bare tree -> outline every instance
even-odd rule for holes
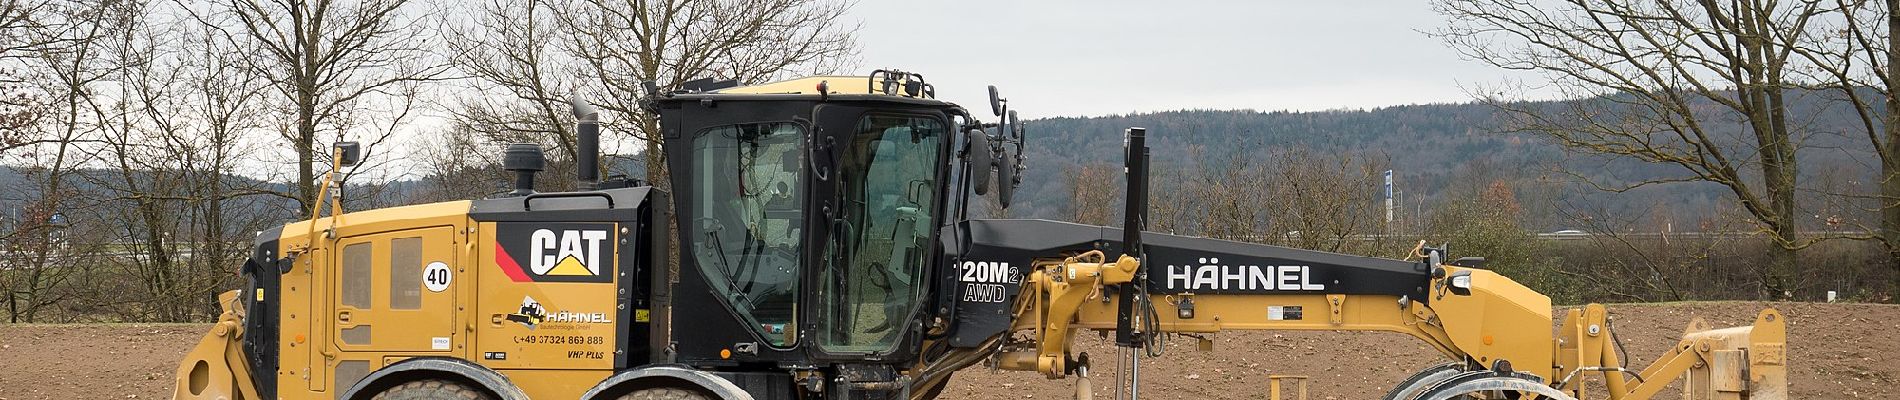
[[[51,7],[51,1],[0,0],[0,151],[22,146],[32,141],[28,135],[30,127],[39,115],[39,97],[30,93],[25,76],[29,76],[28,65],[22,60],[58,42],[39,32],[45,29],[43,20]]]
[[[107,58],[106,43],[115,27],[124,25],[134,17],[123,4],[67,4],[43,10],[27,28],[14,32],[37,46],[11,60],[22,64],[36,73],[25,77],[33,92],[42,93],[47,100],[45,114],[28,126],[32,140],[9,144],[8,150],[29,150],[13,155],[30,167],[24,171],[32,184],[15,200],[20,206],[5,239],[6,270],[0,272],[0,290],[6,291],[9,313],[14,320],[34,321],[43,308],[59,304],[72,294],[67,281],[85,264],[81,257],[95,253],[91,247],[70,245],[67,240],[75,231],[74,226],[98,226],[69,218],[83,214],[67,212],[85,206],[71,182],[79,167],[94,156],[92,147],[103,122],[93,110],[91,93],[114,74],[119,64]]]
[[[280,97],[292,121],[282,138],[297,156],[297,170],[290,196],[307,207],[316,196],[316,175],[326,149],[319,141],[340,139],[352,132],[371,137],[371,145],[387,139],[416,110],[419,84],[440,79],[447,68],[429,52],[435,40],[421,5],[407,0],[222,0],[216,12],[195,15],[201,24],[215,28],[231,41],[259,47],[261,56],[247,58],[250,68],[269,77],[269,85]]]
[[[1385,162],[1370,156],[1346,154],[1324,154],[1300,147],[1274,152],[1267,167],[1272,170],[1265,176],[1252,178],[1266,183],[1264,209],[1268,210],[1272,227],[1267,231],[1281,234],[1290,246],[1333,252],[1363,254],[1376,254],[1384,242],[1382,213],[1377,204]]]
[[[1541,252],[1540,244],[1530,232],[1522,227],[1522,209],[1512,185],[1502,179],[1478,180],[1472,178],[1486,174],[1471,172],[1483,169],[1466,167],[1461,172],[1459,181],[1478,183],[1473,191],[1453,191],[1449,193],[1455,199],[1437,207],[1427,221],[1430,233],[1424,238],[1434,243],[1447,243],[1458,254],[1481,255],[1486,259],[1485,267],[1520,281],[1535,289],[1543,290],[1560,289],[1548,281],[1549,258],[1536,256]]]
[[[641,111],[638,101],[644,94],[643,82],[654,81],[662,91],[676,90],[686,81],[701,78],[721,78],[747,82],[759,82],[798,73],[827,72],[851,63],[856,47],[853,39],[856,29],[842,18],[850,4],[831,0],[553,0],[562,30],[568,32],[563,49],[583,65],[580,72],[590,96],[605,110],[607,129],[628,133],[643,142],[648,177],[659,187],[669,187],[665,156],[661,150],[657,116]]]
[[[1268,170],[1262,165],[1234,160],[1205,163],[1195,186],[1200,202],[1199,234],[1213,238],[1238,241],[1277,243],[1268,239],[1263,226],[1271,213],[1266,209],[1281,204],[1266,200],[1261,194],[1266,193]]]
[[[1793,54],[1806,62],[1806,68],[1794,70],[1799,77],[1817,87],[1838,92],[1856,118],[1849,134],[1865,138],[1878,166],[1877,185],[1852,184],[1819,189],[1823,195],[1848,198],[1860,208],[1874,215],[1873,222],[1865,221],[1855,215],[1831,215],[1823,221],[1829,231],[1851,227],[1880,234],[1867,236],[1880,242],[1887,250],[1889,267],[1895,271],[1893,285],[1900,289],[1900,99],[1893,96],[1900,92],[1900,54],[1892,51],[1900,42],[1900,13],[1900,0],[1870,1],[1824,0],[1817,2],[1828,11],[1828,18],[1819,18],[1815,28],[1784,39],[1791,44]]]
[[[94,213],[113,220],[114,234],[100,236],[111,239],[122,254],[113,261],[134,285],[109,298],[127,304],[108,304],[128,319],[167,321],[200,320],[217,312],[206,300],[209,294],[233,285],[231,270],[247,255],[246,232],[253,232],[271,218],[254,198],[271,192],[259,182],[236,178],[240,156],[253,151],[245,136],[260,129],[264,112],[258,100],[268,95],[263,76],[248,68],[245,58],[257,55],[256,48],[226,40],[208,26],[164,19],[159,15],[177,15],[157,6],[134,11],[147,16],[127,26],[110,44],[114,58],[124,65],[115,77],[117,92],[100,95],[94,108],[111,122],[103,126],[101,161],[106,170],[87,175],[91,198],[99,202]]]
[[[479,3],[467,20],[450,22],[461,25],[453,29],[445,29],[450,60],[459,71],[473,79],[463,80],[475,94],[449,106],[459,133],[477,135],[480,141],[473,142],[460,138],[448,138],[441,144],[475,147],[495,147],[509,143],[537,143],[551,150],[547,175],[572,177],[577,153],[572,120],[566,102],[578,92],[585,66],[576,56],[552,44],[571,41],[571,33],[562,29],[553,4],[538,0],[490,0]],[[547,179],[538,183],[550,190],[574,189],[573,179]]]
[[[1806,134],[1804,115],[1789,112],[1796,85],[1792,71],[1800,66],[1789,38],[1804,36],[1813,21],[1825,12],[1824,2],[1714,1],[1627,2],[1615,0],[1592,0],[1552,3],[1515,0],[1440,0],[1434,7],[1452,21],[1436,35],[1471,59],[1505,69],[1541,72],[1562,93],[1589,101],[1523,104],[1503,91],[1480,93],[1480,101],[1498,106],[1509,118],[1509,130],[1540,134],[1578,151],[1676,167],[1680,174],[1621,182],[1590,182],[1605,189],[1619,191],[1647,185],[1694,181],[1724,186],[1779,247],[1761,273],[1761,287],[1775,298],[1787,298],[1803,285],[1795,252],[1824,238],[1800,237],[1796,199],[1798,170],[1796,152]]]
[[[499,152],[493,151],[474,133],[475,129],[458,124],[449,128],[431,133],[420,141],[413,156],[424,164],[422,181],[427,184],[422,192],[409,199],[410,203],[434,202],[488,197],[505,190],[499,184],[511,181],[511,176],[499,168]]]
[[[1115,218],[1118,214],[1116,207],[1120,199],[1112,184],[1120,178],[1116,174],[1121,170],[1110,164],[1097,162],[1073,166],[1063,172],[1064,181],[1068,196],[1068,221],[1090,225],[1107,226],[1116,224]]]
[[[669,186],[659,138],[648,133],[658,131],[657,119],[638,107],[646,81],[652,81],[663,91],[675,90],[685,81],[701,78],[722,78],[754,83],[796,73],[829,72],[848,63],[856,48],[852,39],[855,29],[840,19],[848,5],[830,0],[672,0],[655,2],[628,0],[487,0],[476,6],[474,15],[450,29],[448,46],[452,61],[478,95],[450,107],[459,122],[494,145],[511,142],[539,143],[552,150],[549,172],[569,176],[577,152],[566,101],[578,95],[609,111],[602,114],[608,131],[626,133],[640,145],[648,177],[656,186]],[[568,188],[572,182],[553,179],[551,188]]]

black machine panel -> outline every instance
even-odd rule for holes
[[[663,290],[652,283],[665,276],[667,255],[665,246],[652,246],[653,238],[666,236],[666,221],[671,210],[668,193],[642,186],[579,192],[540,193],[523,196],[483,199],[472,202],[469,217],[475,221],[495,222],[500,226],[562,226],[580,230],[606,230],[618,225],[623,233],[614,245],[618,265],[605,264],[602,272],[591,276],[574,276],[542,275],[529,271],[537,280],[567,282],[611,282],[613,275],[618,275],[619,288],[616,303],[615,368],[625,368],[654,362],[654,352],[667,346],[664,326],[656,327],[650,318],[638,318],[637,311],[659,308],[653,302],[663,297],[655,292]],[[533,242],[532,229],[500,229],[497,242],[508,252],[525,256],[532,251],[513,246]]]
[[[1426,263],[1347,255],[1274,246],[1144,232],[1148,291],[1157,294],[1193,293],[1206,294],[1275,294],[1298,293],[1406,295],[1423,302],[1430,269]],[[945,244],[954,254],[946,254],[946,273],[939,276],[946,288],[939,303],[955,308],[939,311],[954,314],[955,324],[949,341],[953,347],[973,347],[1008,328],[1012,306],[1020,290],[1022,279],[1034,259],[1060,257],[1098,249],[1113,258],[1121,254],[1121,229],[1043,220],[971,220],[945,230]]]
[[[282,229],[281,225],[257,233],[252,254],[241,268],[241,274],[246,280],[246,288],[237,296],[245,309],[245,334],[242,339],[242,348],[252,373],[253,383],[260,395],[270,399],[275,397],[277,383],[274,375],[279,367],[278,349],[280,330],[281,276],[290,271],[291,260],[281,259],[277,253]]]

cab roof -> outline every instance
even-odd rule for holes
[[[895,94],[886,94],[879,90],[874,90],[874,80],[865,76],[849,76],[825,75],[804,77],[766,83],[718,89],[702,92],[675,93],[667,97],[671,100],[728,99],[737,100],[794,100],[861,101],[883,101],[936,106],[961,107],[953,103],[925,96],[910,96],[900,91]],[[818,89],[821,83],[826,87],[822,97]]]

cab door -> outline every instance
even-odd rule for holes
[[[414,353],[451,352],[456,342],[454,324],[456,291],[460,284],[456,255],[457,241],[454,228],[448,225],[348,237],[339,240],[333,281],[335,304],[332,337],[336,349],[343,352]]]

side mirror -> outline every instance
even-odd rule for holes
[[[361,160],[361,146],[356,142],[348,141],[336,143],[334,146],[335,153],[338,158],[338,167],[352,167],[358,165]]]
[[[1013,197],[1013,192],[1020,182],[1018,167],[1018,155],[1004,154],[998,161],[997,181],[998,199],[999,205],[1006,209],[1011,204]]]
[[[973,189],[977,195],[987,195],[993,161],[987,134],[980,128],[965,129],[965,139],[966,145],[964,154],[969,167],[965,172],[973,184]]]
[[[993,85],[988,86],[989,102],[995,116],[1003,116],[1003,105],[1004,101],[1000,96],[998,89]]]
[[[1023,139],[1024,133],[1024,128],[1020,121],[1016,110],[1009,110],[1007,118],[1008,124],[1010,128],[1006,133],[1019,142]]]

